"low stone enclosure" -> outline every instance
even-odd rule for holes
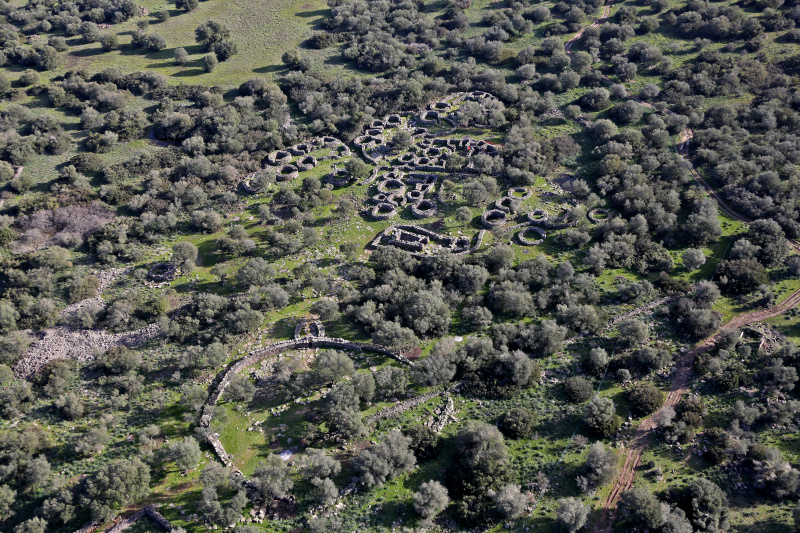
[[[327,174],[322,178],[325,183],[329,183],[335,187],[339,187],[347,185],[351,179],[349,173],[344,169],[332,169],[332,172]]]
[[[297,168],[301,171],[307,171],[313,169],[317,165],[317,161],[315,157],[311,156],[305,156],[298,160],[296,164]]]
[[[604,219],[608,217],[609,213],[608,209],[600,208],[594,208],[587,212],[587,217],[592,223],[596,224],[600,222]]]
[[[491,210],[484,211],[481,216],[481,221],[484,226],[488,228],[495,228],[503,226],[508,220],[508,216],[507,212],[497,209],[489,209]]]
[[[514,187],[508,190],[507,196],[520,200],[526,200],[532,196],[533,191],[526,187]]]
[[[317,318],[311,319],[302,318],[298,323],[294,331],[294,338],[299,339],[310,336],[313,337],[325,337],[325,330],[323,325]]]
[[[295,156],[301,156],[306,154],[310,152],[312,148],[311,144],[307,143],[300,143],[290,148],[289,151]]]
[[[527,246],[537,245],[543,243],[547,235],[545,231],[537,226],[529,225],[520,230],[517,234],[517,239],[520,244]],[[525,235],[532,232],[535,233],[541,238],[537,239],[530,239]]]
[[[233,362],[224,370],[217,375],[212,386],[212,390],[204,407],[200,422],[201,427],[209,427],[213,416],[213,406],[219,402],[227,386],[237,373],[265,358],[287,351],[298,349],[331,348],[343,350],[358,351],[370,351],[385,355],[405,365],[414,366],[413,362],[402,355],[379,344],[350,341],[344,339],[319,336],[314,336],[312,331],[310,335],[274,343],[262,349],[254,351],[247,355]],[[252,487],[252,483],[248,481],[242,472],[235,468],[231,459],[220,442],[218,435],[208,433],[207,440],[222,463],[241,476],[248,487]],[[302,330],[309,323],[304,320],[297,327]],[[324,327],[319,330],[324,334]]]
[[[437,209],[435,201],[431,200],[422,199],[416,203],[411,206],[411,210],[413,215],[417,218],[425,218],[430,217],[436,215]]]
[[[148,270],[147,279],[154,282],[164,282],[171,281],[177,278],[178,274],[178,269],[176,265],[170,262],[157,262]]]
[[[385,203],[380,203],[373,208],[370,213],[371,217],[375,220],[388,220],[393,217],[397,214],[396,206],[387,202],[383,202]]]
[[[440,234],[417,225],[398,224],[390,226],[377,235],[369,246],[373,248],[392,246],[406,250],[416,257],[425,257],[436,254],[432,252],[449,253],[456,255],[463,255],[476,251],[481,245],[486,231],[482,230],[478,233],[474,244],[470,246],[470,238],[466,236],[454,237]],[[441,250],[433,250],[429,248],[432,243],[437,245]]]
[[[280,167],[277,172],[276,180],[280,182],[288,181],[296,179],[299,175],[299,170],[295,165],[289,164],[285,164]]]
[[[401,194],[405,194],[406,190],[406,186],[401,180],[397,179],[389,179],[378,182],[377,186],[377,190],[382,193],[387,194],[391,194],[396,193]]]
[[[241,188],[248,194],[256,194],[258,191],[251,186],[251,182],[254,177],[259,173],[254,172],[249,174],[245,175],[240,183]]]
[[[283,150],[279,150],[267,156],[267,161],[270,165],[275,166],[279,166],[290,162],[292,158],[292,154],[288,151]]]
[[[507,213],[512,213],[518,211],[521,205],[521,201],[519,199],[508,196],[506,196],[498,199],[495,203],[495,208],[499,210],[503,211]]]
[[[577,226],[578,222],[568,222],[565,217],[557,219],[552,219],[548,213],[540,209],[536,209],[528,213],[527,218],[530,223],[542,226],[551,229],[564,229]]]

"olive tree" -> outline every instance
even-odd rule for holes
[[[562,529],[570,533],[575,533],[586,525],[587,519],[590,512],[590,508],[583,504],[582,500],[575,498],[569,497],[559,499],[556,515],[556,522]]]
[[[705,264],[706,258],[702,250],[695,248],[688,248],[683,252],[682,257],[683,264],[685,269],[690,272],[696,270]]]
[[[252,477],[252,481],[257,489],[265,499],[283,498],[293,487],[293,482],[290,477],[290,467],[278,456],[270,453],[265,460],[263,460],[257,465]]]
[[[609,398],[605,398],[598,396],[594,396],[588,404],[584,417],[584,421],[589,428],[603,437],[607,437],[613,435],[619,428],[621,424],[620,418],[616,413],[616,407],[613,401]]]
[[[449,495],[447,490],[442,484],[432,479],[431,481],[423,482],[418,490],[413,496],[413,505],[416,512],[421,516],[426,519],[432,518],[441,512],[449,503]]]
[[[387,434],[382,442],[363,452],[354,462],[354,467],[359,476],[361,482],[369,486],[379,486],[391,479],[413,468],[416,464],[416,459],[410,448],[411,439],[402,434],[399,430],[393,430]]]

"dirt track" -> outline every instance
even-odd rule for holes
[[[616,517],[616,507],[621,493],[629,489],[633,484],[636,469],[649,442],[656,425],[657,416],[667,407],[675,408],[686,391],[693,373],[692,369],[695,356],[712,348],[723,329],[739,328],[746,325],[763,321],[780,315],[800,304],[800,290],[797,290],[780,303],[770,308],[743,314],[735,317],[728,322],[714,335],[700,342],[678,360],[677,367],[671,388],[661,409],[642,421],[629,445],[624,464],[614,481],[612,490],[603,501],[601,515],[593,530],[594,533],[610,532]]]
[[[600,17],[592,22],[591,27],[595,27],[599,26],[600,22],[609,17],[611,8],[611,2],[607,5],[603,6]],[[582,35],[586,28],[583,28],[572,37],[565,42],[565,51],[567,54],[571,53],[572,46]]]
[[[696,344],[694,348],[682,356],[676,363],[677,367],[671,388],[661,409],[641,422],[633,438],[628,447],[624,465],[614,480],[612,489],[601,505],[601,516],[592,531],[596,533],[610,532],[616,518],[616,507],[621,493],[630,488],[635,478],[635,470],[639,464],[656,425],[657,415],[666,407],[673,407],[677,405],[687,388],[692,375],[693,363],[695,356],[708,350],[713,346],[720,332]],[[751,312],[735,317],[723,326],[723,328],[737,328],[778,316],[800,304],[800,289],[791,294],[779,304],[770,308]],[[733,219],[743,223],[748,223],[753,221],[737,213],[725,201],[705,180],[690,162],[690,172],[694,180],[716,201],[723,212]],[[676,147],[677,152],[684,160],[689,161],[689,146],[694,134],[693,130],[687,127],[683,132],[680,143]],[[584,33],[585,27],[565,42],[565,51],[571,55],[573,45]],[[591,27],[596,27],[604,19],[610,15],[611,4],[604,6],[600,17],[592,22]],[[787,238],[789,246],[800,253],[800,242]],[[650,103],[633,96],[634,100],[648,107],[654,107]],[[608,83],[613,83],[609,78],[605,78]]]

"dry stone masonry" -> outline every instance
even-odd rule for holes
[[[232,363],[216,377],[216,382],[204,408],[199,425],[209,428],[213,415],[213,407],[220,400],[228,384],[239,372],[265,358],[287,351],[299,349],[330,348],[351,351],[369,351],[388,356],[405,365],[413,366],[413,362],[404,356],[384,346],[372,343],[357,342],[339,338],[325,337],[324,326],[317,320],[309,321],[303,318],[295,329],[295,338],[274,343],[262,349],[254,351]],[[229,455],[220,441],[218,435],[209,433],[206,439],[214,450],[217,456],[223,464],[230,467],[248,483],[241,471],[235,468]],[[301,335],[308,330],[308,335]]]
[[[373,248],[388,246],[394,246],[409,251],[416,257],[422,257],[444,253],[450,253],[456,255],[463,255],[474,252],[480,247],[486,230],[481,230],[477,235],[474,245],[470,246],[470,238],[465,236],[454,237],[440,234],[417,225],[391,225],[376,236],[370,245]]]

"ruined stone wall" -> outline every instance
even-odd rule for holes
[[[276,342],[260,350],[255,351],[246,356],[235,361],[218,375],[218,381],[209,397],[200,420],[200,426],[209,427],[213,417],[211,408],[219,401],[226,387],[237,373],[245,368],[254,364],[264,358],[294,349],[323,347],[359,351],[371,351],[385,355],[411,367],[414,363],[402,355],[378,344],[349,341],[345,339],[326,337],[309,337]],[[211,446],[217,456],[224,465],[233,468],[234,472],[241,476],[247,486],[251,486],[241,471],[235,468],[217,435],[209,432],[206,440]]]
[[[381,419],[394,417],[441,394],[441,391],[432,391],[425,394],[406,401],[397,403],[394,405],[364,418],[364,422],[367,424],[371,424],[376,422]]]
[[[172,531],[177,528],[170,523],[161,513],[159,513],[154,505],[148,505],[126,518],[116,522],[103,531],[103,533],[119,533],[130,528],[145,516],[148,516],[161,527],[167,531]],[[76,533],[91,533],[95,532],[99,524],[97,521],[92,521],[75,532]]]

